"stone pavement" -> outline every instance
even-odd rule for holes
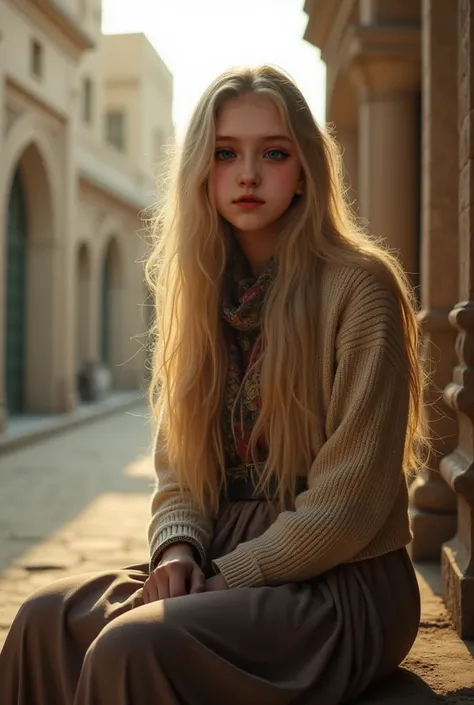
[[[138,407],[80,427],[0,457],[0,647],[20,603],[37,587],[68,574],[105,569],[147,560],[146,529],[152,481],[150,462],[150,431],[145,408]],[[436,593],[437,569],[429,566],[417,566],[423,602],[422,624],[417,642],[403,665],[396,675],[370,691],[359,701],[361,705],[421,705],[474,703],[474,647],[460,641],[451,626],[441,599]]]

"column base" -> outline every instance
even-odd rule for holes
[[[410,509],[411,524],[414,537],[408,548],[410,556],[413,561],[433,561],[440,562],[442,552],[443,544],[453,538],[456,533],[457,527],[457,515],[455,512],[451,513],[442,513],[429,512],[414,508]]]
[[[61,380],[57,387],[57,395],[55,407],[53,413],[67,413],[76,409],[78,405],[78,397],[75,384],[75,380]]]
[[[442,563],[441,568],[444,598],[446,605],[454,624],[455,628],[463,640],[474,639],[474,576],[465,576],[458,562],[458,546],[456,538],[444,545],[442,552]]]

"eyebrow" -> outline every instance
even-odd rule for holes
[[[272,142],[277,141],[281,141],[292,142],[292,140],[289,136],[285,135],[281,135],[275,134],[277,135],[262,136],[257,138],[258,140],[263,141]],[[216,141],[224,141],[229,142],[233,141],[238,142],[242,141],[240,137],[235,136],[231,136],[217,135],[216,137]]]

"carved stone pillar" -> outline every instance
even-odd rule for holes
[[[417,247],[419,226],[419,146],[420,37],[418,28],[399,26],[362,25],[355,28],[351,39],[347,66],[359,95],[359,149],[358,196],[360,216],[367,220],[372,234],[385,240],[390,248],[398,252],[406,270],[416,283],[418,267]]]
[[[459,185],[459,302],[450,314],[450,320],[458,331],[456,346],[458,365],[454,368],[453,381],[445,388],[445,400],[459,415],[459,435],[457,448],[442,460],[440,468],[444,478],[457,494],[458,530],[454,539],[444,545],[442,556],[442,574],[445,601],[458,631],[463,639],[474,638],[474,398],[474,63],[472,59],[474,51],[474,10],[471,0],[458,0],[458,24],[459,50],[458,59],[459,165],[460,170]]]
[[[5,280],[5,257],[7,230],[6,222],[7,214],[7,202],[2,195],[0,187],[0,280],[3,284],[0,288],[0,433],[5,430],[7,418],[6,409],[5,388],[5,361],[4,359],[6,342],[5,337],[6,299],[4,282]],[[4,124],[6,111],[4,107],[0,112],[0,164],[2,160],[3,144],[5,137],[5,131]],[[0,105],[5,106],[5,100],[4,79],[0,72]]]
[[[62,352],[62,360],[56,366],[57,382],[57,404],[61,412],[68,412],[77,407],[78,400],[76,374],[75,355],[75,283],[74,270],[76,263],[75,259],[74,240],[71,236],[76,226],[76,213],[78,197],[78,182],[77,167],[75,161],[75,140],[77,133],[77,111],[74,111],[65,128],[64,135],[64,144],[65,154],[64,164],[65,172],[63,225],[64,229],[61,255],[62,261],[62,296],[58,306],[58,318],[61,322],[62,339],[56,339],[56,345]]]
[[[422,68],[423,72],[422,179],[421,298],[422,309],[421,320],[424,336],[424,350],[431,374],[427,402],[427,413],[432,438],[433,454],[428,468],[419,475],[410,487],[411,513],[414,538],[410,548],[413,560],[440,560],[442,544],[456,533],[456,497],[439,473],[440,458],[454,450],[457,440],[457,416],[439,397],[449,381],[456,361],[454,347],[456,334],[448,320],[449,313],[458,297],[458,258],[457,235],[458,230],[457,83],[457,31],[456,0],[448,4],[443,0],[423,0]]]
[[[359,15],[362,23],[377,23],[381,24],[392,23],[390,24],[414,23],[419,20],[419,12],[418,3],[411,0],[405,0],[401,2],[398,0],[359,0]]]

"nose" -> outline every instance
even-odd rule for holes
[[[256,186],[259,184],[260,178],[257,166],[255,160],[251,158],[248,158],[242,161],[241,169],[238,174],[238,181],[240,186],[245,187]]]

